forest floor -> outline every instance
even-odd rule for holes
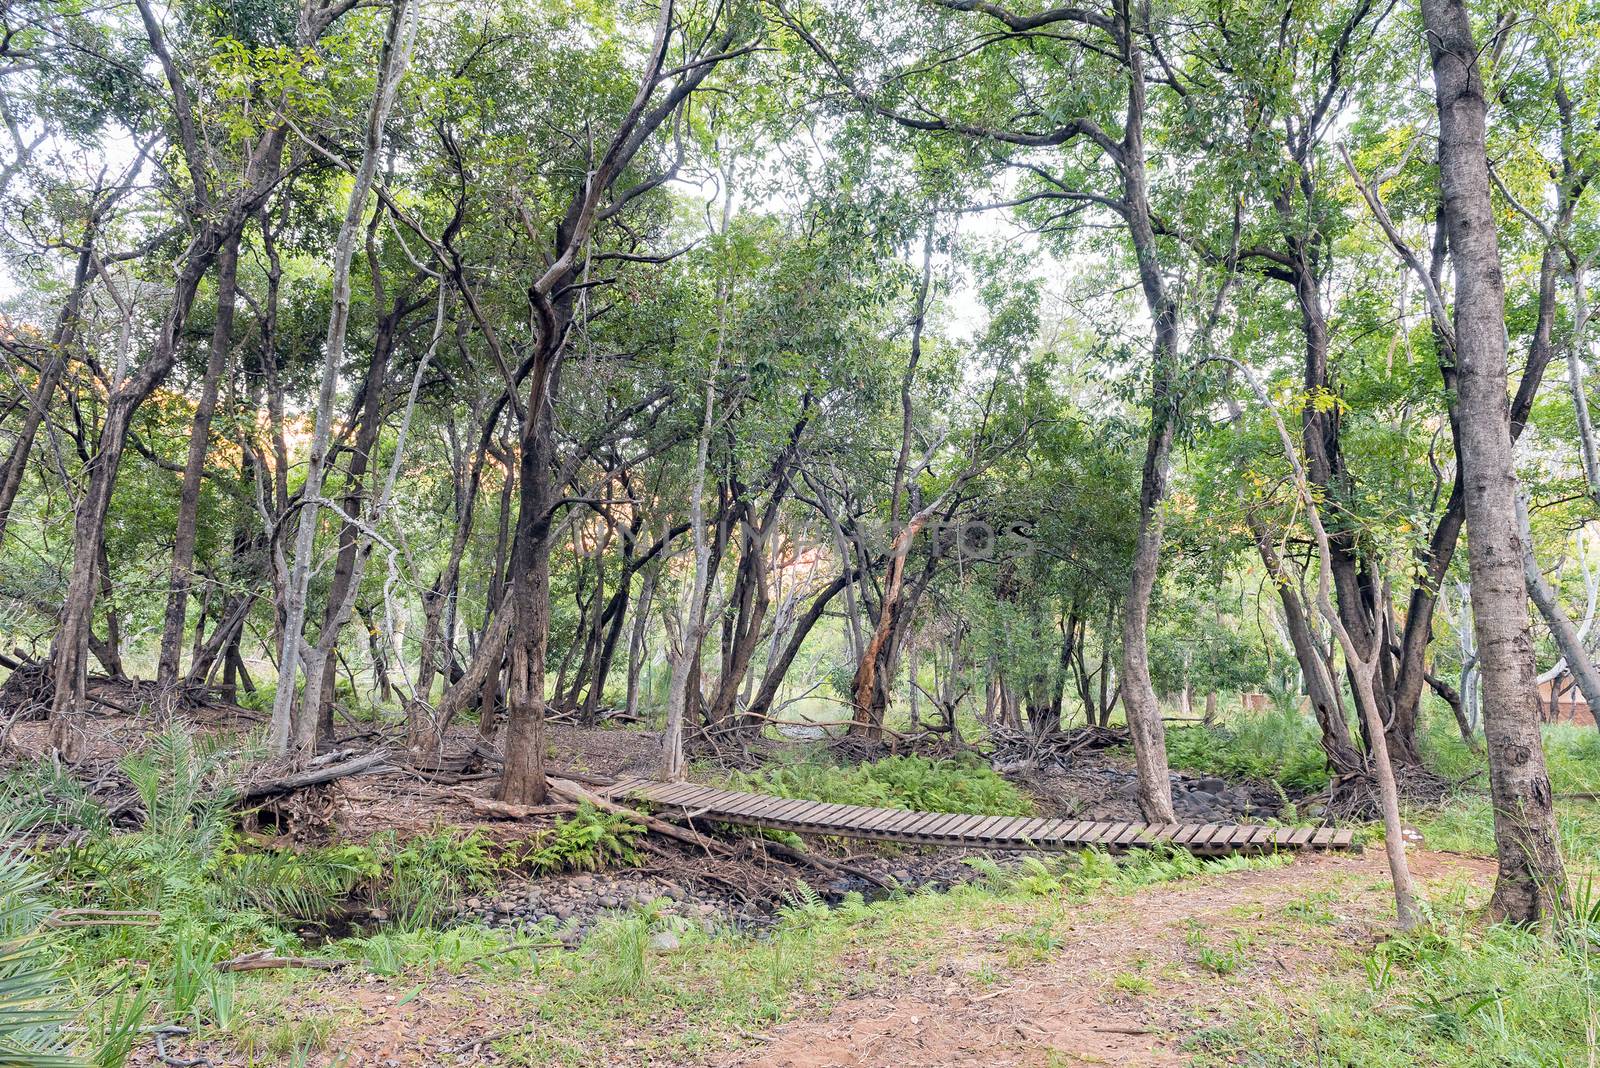
[[[1495,879],[1487,797],[1469,787],[1470,762],[1444,760],[1463,790],[1442,807],[1411,813],[1423,837],[1411,853],[1430,919],[1422,934],[1397,938],[1383,852],[1199,860],[1185,853],[1137,852],[1119,861],[1097,852],[1034,857],[898,847],[862,848],[851,861],[907,889],[869,901],[808,868],[713,861],[693,848],[649,849],[599,870],[538,874],[505,858],[555,832],[557,812],[513,820],[493,812],[493,768],[358,775],[287,795],[272,819],[221,845],[223,862],[277,855],[395,857],[405,843],[485,842],[487,867],[420,926],[389,915],[388,898],[354,900],[337,925],[284,923],[280,939],[301,939],[320,965],[203,976],[205,1006],[162,1015],[190,1029],[136,1049],[130,1065],[309,1066],[568,1065],[840,1066],[1041,1065],[1579,1065],[1545,1050],[1593,1049],[1600,1030],[1600,935],[1562,948],[1538,934],[1484,924],[1481,910]],[[197,914],[145,934],[88,932],[72,943],[84,989],[105,1005],[107,975],[146,976],[174,1004],[190,967],[174,949],[196,931],[227,928],[223,918]],[[1576,893],[1587,910],[1600,869],[1600,806],[1592,803],[1600,757],[1592,734],[1562,729],[1547,738]],[[116,709],[87,718],[91,747],[81,786],[134,842],[142,815],[125,760],[157,738]],[[1041,813],[1120,812],[1126,758],[1111,750],[1045,773],[1015,775]],[[568,773],[606,778],[646,771],[659,742],[650,732],[551,725],[548,758]],[[1296,800],[1254,778],[1178,772],[1173,784],[1195,803],[1292,819]],[[754,755],[769,786],[802,789],[856,785],[867,764],[828,764],[828,752],[780,743]],[[190,722],[191,731],[227,743],[259,715],[226,707]],[[43,743],[42,724],[24,723],[12,735],[13,772],[25,783]],[[946,777],[906,784],[1001,783],[985,764],[946,758]],[[73,868],[80,850],[71,837],[51,856],[86,887],[115,873]],[[151,893],[215,894],[159,873]],[[446,748],[457,756],[472,749],[475,730],[464,725]],[[704,763],[696,776],[722,782],[729,767]],[[372,859],[379,881],[401,882],[400,872]],[[763,885],[756,897],[727,881],[729,875]],[[228,957],[232,935],[217,934],[214,957]],[[906,762],[880,761],[886,776],[908,773]],[[357,723],[348,745],[372,745]],[[838,852],[840,842],[810,842],[818,852]]]
[[[403,1066],[451,1064],[684,1064],[778,1068],[970,1065],[1164,1065],[1230,1062],[1228,1034],[1245,1013],[1271,1007],[1353,968],[1386,935],[1393,911],[1381,851],[1362,854],[1307,856],[1136,888],[1116,887],[1086,897],[1043,884],[1039,893],[991,894],[972,886],[947,895],[920,895],[855,911],[790,948],[801,960],[756,962],[748,988],[737,981],[742,963],[761,948],[720,937],[651,942],[640,959],[644,975],[610,991],[559,965],[520,972],[320,976],[284,986],[251,1009],[265,1018],[312,1021],[327,1050],[310,1064]],[[1431,895],[1484,891],[1491,881],[1492,863],[1473,858],[1418,851],[1413,869]],[[228,1042],[191,1049],[221,1064],[271,1063]],[[786,969],[786,993],[763,988],[768,969]],[[589,952],[626,954],[626,948],[602,941]],[[698,983],[702,997],[681,996]]]

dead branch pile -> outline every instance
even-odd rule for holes
[[[1323,820],[1342,823],[1369,822],[1381,818],[1378,784],[1374,775],[1360,772],[1335,777],[1323,794],[1310,800],[1324,806]],[[1401,801],[1408,805],[1426,808],[1437,807],[1462,790],[1468,780],[1456,780],[1443,777],[1425,768],[1411,765],[1396,765],[1394,769]]]
[[[1127,729],[1087,725],[1064,731],[1055,731],[1040,735],[1031,731],[996,725],[990,729],[991,761],[997,771],[1003,772],[1034,768],[1052,768],[1065,769],[1071,766],[1079,755],[1129,744]]]
[[[48,714],[54,692],[53,679],[48,661],[33,660],[22,656],[19,649],[18,658],[9,662],[15,664],[4,684],[0,686],[0,722],[25,722],[45,719]]]

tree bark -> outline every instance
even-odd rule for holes
[[[242,231],[236,231],[223,241],[216,260],[216,283],[217,303],[214,326],[200,396],[192,421],[187,458],[182,478],[167,601],[158,658],[157,684],[165,691],[177,682],[189,592],[193,581],[193,568],[201,483],[209,444],[210,428],[217,402],[220,381],[230,354],[235,313],[238,262]]]
[[[1503,288],[1486,153],[1487,104],[1470,17],[1462,0],[1421,0],[1440,116],[1439,161],[1455,280],[1454,324],[1456,340],[1460,450],[1472,599],[1484,698],[1484,723],[1500,870],[1490,908],[1498,915],[1515,922],[1533,922],[1564,907],[1565,879],[1539,725],[1521,540],[1515,515],[1517,488],[1506,387],[1507,365]]]

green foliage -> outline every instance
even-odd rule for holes
[[[1486,856],[1495,855],[1493,810],[1487,794],[1487,771],[1483,756],[1468,749],[1448,717],[1434,717],[1421,739],[1427,764],[1443,775],[1463,781],[1463,792],[1443,807],[1409,814],[1413,823],[1423,834],[1430,848]],[[1589,797],[1562,797],[1569,794],[1585,795],[1600,792],[1600,732],[1584,726],[1565,724],[1545,727],[1543,733],[1547,766],[1556,800],[1556,814],[1564,854],[1571,870],[1600,872],[1600,803]]]
[[[1329,776],[1316,722],[1296,709],[1275,709],[1238,716],[1224,725],[1187,725],[1170,728],[1167,734],[1168,759],[1172,767],[1225,777],[1272,780],[1286,789],[1311,791],[1326,786]]]
[[[394,831],[383,832],[358,851],[347,850],[363,867],[368,876],[368,896],[373,905],[387,912],[391,922],[404,931],[417,931],[442,921],[463,891],[490,889],[500,865],[490,848],[490,841],[478,832],[462,833],[448,829],[402,841]]]
[[[1275,1005],[1258,1004],[1243,1019],[1201,1038],[1202,1063],[1426,1064],[1455,1068],[1483,1065],[1576,1066],[1589,1063],[1600,1020],[1600,917],[1583,908],[1556,934],[1500,924],[1485,926],[1461,897],[1433,902],[1428,924],[1415,932],[1393,936],[1363,956],[1360,973],[1303,989],[1287,989],[1285,1000]]]
[[[916,756],[895,756],[853,766],[813,763],[790,763],[773,765],[753,773],[733,773],[729,787],[781,797],[908,810],[1021,816],[1032,813],[1032,804],[1025,794],[977,759],[963,758],[932,760]]]
[[[989,892],[1035,897],[1068,895],[1085,896],[1107,890],[1128,891],[1139,887],[1209,873],[1270,867],[1289,862],[1287,855],[1246,856],[1238,855],[1204,860],[1185,850],[1152,848],[1137,850],[1119,858],[1098,849],[1081,850],[1055,859],[1026,855],[1013,867],[1005,867],[988,857],[969,857],[963,862],[979,873]]]
[[[639,858],[636,842],[646,831],[623,816],[606,812],[586,803],[571,817],[560,819],[553,828],[538,835],[528,843],[526,851],[516,861],[541,874],[563,870],[595,870],[613,864],[635,864]]]
[[[47,912],[37,896],[43,878],[12,850],[0,850],[0,1064],[17,1068],[70,1068],[88,1063],[72,1054],[61,1029],[73,1020],[73,1013],[63,1006],[63,984],[39,928]]]

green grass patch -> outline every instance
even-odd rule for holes
[[[1236,779],[1245,778],[1275,781],[1286,789],[1311,791],[1324,787],[1330,780],[1316,722],[1310,717],[1294,709],[1280,709],[1254,713],[1243,713],[1217,725],[1191,725],[1171,727],[1167,733],[1168,758],[1172,768]]]
[[[1451,724],[1435,721],[1422,737],[1425,759],[1439,774],[1464,781],[1464,793],[1439,808],[1410,813],[1411,822],[1422,832],[1430,848],[1493,857],[1495,850],[1492,806],[1487,793],[1488,781],[1483,755],[1469,750]],[[1579,872],[1600,872],[1600,800],[1562,795],[1600,793],[1600,731],[1576,725],[1563,724],[1544,728],[1544,745],[1563,847],[1569,866]]]
[[[776,763],[753,773],[734,772],[727,781],[730,788],[787,798],[922,811],[1022,816],[1031,814],[1034,808],[1028,796],[975,757],[932,760],[917,756],[895,756],[857,765],[793,761]]]
[[[1201,1064],[1302,1065],[1428,1065],[1443,1068],[1478,1068],[1486,1065],[1568,1068],[1591,1065],[1600,1029],[1600,912],[1588,897],[1581,918],[1558,935],[1503,925],[1479,926],[1478,913],[1458,894],[1434,904],[1428,925],[1416,933],[1395,937],[1366,953],[1346,955],[1335,978],[1318,984],[1280,987],[1280,997],[1252,1000],[1249,1011],[1198,1034],[1192,1043]]]

